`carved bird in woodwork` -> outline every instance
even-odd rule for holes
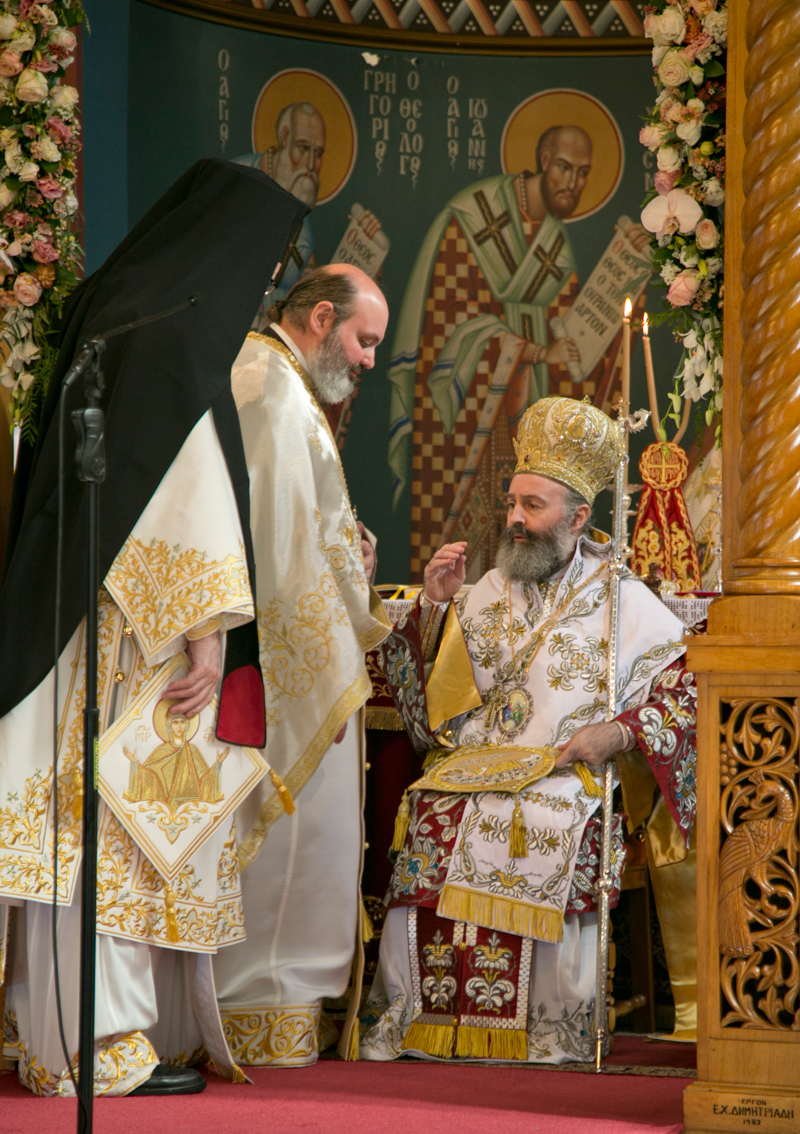
[[[792,798],[787,789],[772,780],[765,780],[762,772],[756,771],[750,778],[756,786],[753,806],[743,813],[752,814],[765,810],[763,802],[769,800],[766,810],[777,804],[774,816],[750,818],[735,828],[722,846],[719,863],[719,899],[718,912],[719,946],[723,955],[748,956],[754,952],[748,922],[752,917],[745,904],[745,883],[752,878],[766,895],[773,893],[774,889],[767,876],[767,868],[774,855],[787,846],[791,833],[794,807]]]

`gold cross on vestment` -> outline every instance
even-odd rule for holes
[[[555,263],[564,243],[564,234],[560,231],[556,236],[550,249],[546,250],[541,246],[537,246],[534,250],[534,255],[540,260],[540,266],[523,297],[523,302],[531,303],[545,281],[548,275],[552,275],[559,282],[563,277],[563,270]]]
[[[491,239],[494,243],[510,273],[515,273],[517,265],[502,233],[503,229],[511,223],[510,212],[506,210],[496,217],[492,213],[484,192],[480,190],[473,194],[486,224],[485,228],[475,234],[474,239],[479,246]]]
[[[486,701],[484,703],[485,712],[484,723],[486,732],[490,732],[493,729],[498,716],[507,703],[508,699],[502,685],[497,684],[488,692]]]

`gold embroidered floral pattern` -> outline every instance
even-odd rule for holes
[[[139,638],[150,655],[185,632],[187,628],[216,614],[235,607],[247,607],[252,601],[243,546],[239,555],[230,555],[219,561],[208,560],[205,552],[176,545],[171,547],[163,540],[152,539],[148,545],[132,537],[127,540],[110,569],[108,579],[130,619],[134,622]]]
[[[158,1061],[155,1051],[147,1038],[139,1030],[122,1035],[109,1037],[98,1041],[95,1046],[93,1095],[117,1096],[127,1094],[147,1078]],[[30,1055],[24,1045],[20,1043],[18,1072],[21,1083],[39,1097],[74,1097],[74,1088],[67,1069],[58,1074],[43,1067],[35,1054]],[[77,1053],[71,1060],[73,1070],[77,1071]]]
[[[318,1035],[321,1007],[315,1006],[284,1006],[277,1008],[228,1009],[223,1016],[223,1030],[231,1055],[237,1064],[261,1066],[305,1066],[316,1062],[318,1057]]]
[[[281,600],[273,600],[258,615],[258,623],[262,666],[270,694],[275,701],[283,697],[300,698],[306,696],[314,686],[316,675],[329,664],[333,643],[331,624],[333,613],[330,607],[340,596],[332,576],[326,574],[322,576],[317,590],[303,595],[298,601],[297,612],[286,618],[281,609],[284,604]]]

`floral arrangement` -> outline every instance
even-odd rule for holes
[[[728,11],[726,0],[651,0],[644,19],[645,34],[654,41],[652,58],[658,97],[640,133],[640,141],[656,156],[657,168],[653,188],[645,199],[640,223],[652,234],[653,261],[667,291],[668,308],[652,321],[671,323],[685,348],[671,397],[671,417],[679,420],[683,398],[700,404],[706,425],[716,422],[718,443],[721,435],[722,386],[723,242],[723,207],[725,195],[725,84]]]
[[[0,0],[0,257],[0,306],[3,318],[0,327],[0,382],[11,391],[12,420],[30,440],[35,433],[36,408],[44,395],[57,351],[53,342],[64,301],[77,282],[82,252],[74,231],[78,204],[75,192],[76,158],[79,149],[78,92],[62,80],[72,60],[77,38],[71,29],[86,19],[81,0]]]

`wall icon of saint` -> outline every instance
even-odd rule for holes
[[[553,394],[595,397],[599,383],[597,372],[580,373],[580,347],[569,335],[556,336],[553,328],[568,315],[580,292],[569,225],[596,212],[611,200],[620,182],[624,164],[623,142],[616,122],[600,101],[578,90],[551,90],[527,98],[508,118],[500,144],[504,173],[466,186],[447,202],[429,229],[408,283],[393,346],[389,374],[392,387],[389,462],[393,470],[395,504],[411,479],[412,532],[411,577],[417,579],[446,530],[448,538],[467,539],[469,578],[483,573],[494,561],[498,537],[505,525],[505,493],[515,462],[512,441],[520,416],[536,399]],[[503,367],[503,341],[508,332],[525,343],[513,368]],[[467,459],[476,472],[467,492],[461,482]]]
[[[334,198],[348,181],[356,159],[357,137],[354,118],[345,97],[330,80],[311,70],[291,69],[273,75],[260,92],[254,109],[252,129],[253,152],[234,159],[241,164],[260,168],[285,189],[313,208]],[[313,229],[308,215],[291,243],[276,281],[277,288],[270,296],[270,303],[283,297],[306,268],[316,266]]]
[[[152,802],[166,805],[170,812],[170,821],[174,821],[176,812],[182,805],[196,803],[220,803],[224,798],[220,783],[222,766],[230,750],[228,746],[218,754],[214,763],[209,765],[197,746],[191,742],[198,730],[200,721],[198,716],[187,718],[181,714],[170,716],[168,711],[173,701],[162,700],[157,703],[153,716],[154,729],[162,742],[141,763],[136,753],[123,746],[123,751],[130,763],[129,786],[123,797],[130,802]]]

